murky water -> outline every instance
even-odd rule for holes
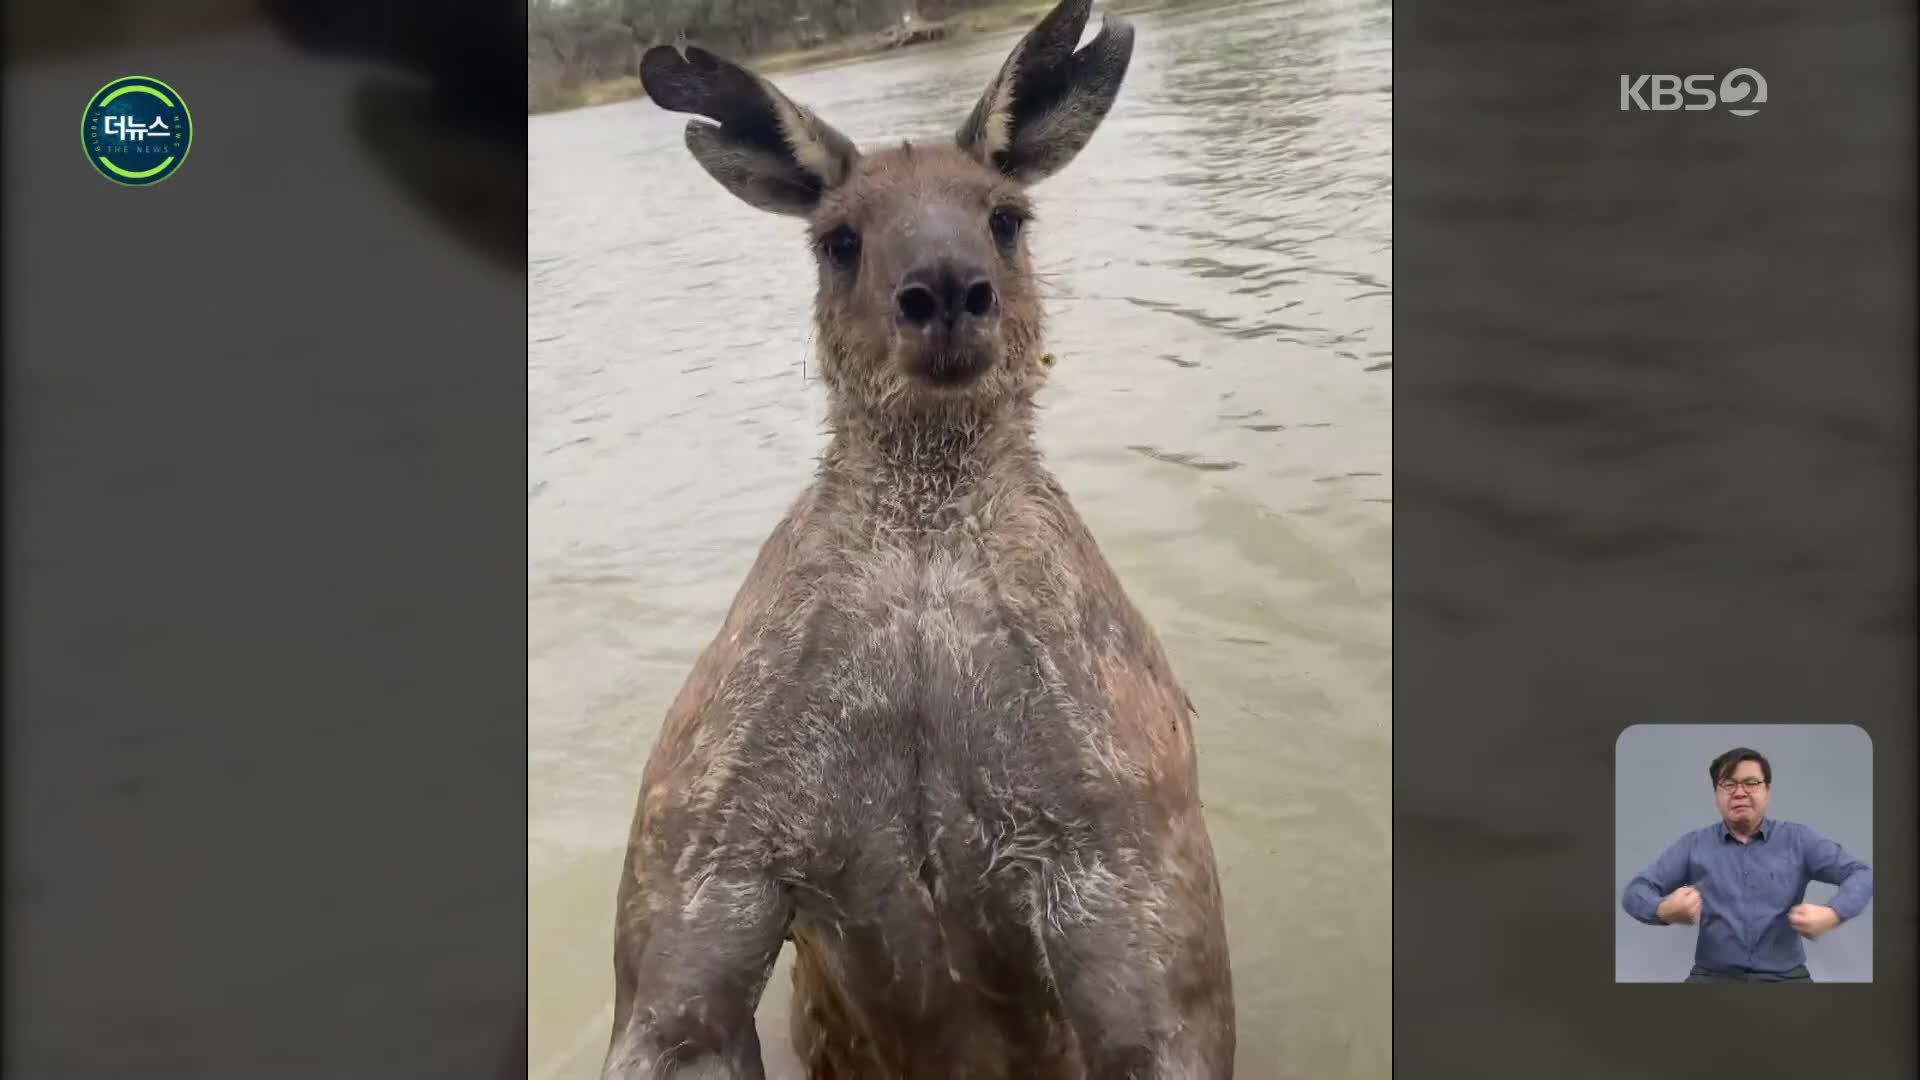
[[[1036,260],[1051,279],[1051,346],[1061,361],[1042,400],[1041,439],[1051,462],[1136,601],[1155,623],[1197,707],[1203,790],[1228,899],[1244,1078],[1384,1077],[1390,1072],[1391,8],[1387,0],[1284,0],[1252,4],[1188,4],[1135,13],[1137,52],[1118,106],[1075,165],[1037,189]],[[798,223],[737,204],[690,160],[679,139],[685,119],[636,102],[529,121],[529,961],[532,1076],[595,1076],[610,1025],[612,902],[641,767],[662,716],[766,535],[808,478],[822,442],[823,388],[807,371],[812,272]],[[1014,41],[1011,35],[781,77],[788,92],[860,142],[950,135]],[[797,1077],[785,1037],[785,960],[760,1009],[770,1077]]]

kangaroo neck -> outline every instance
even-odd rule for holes
[[[857,415],[835,409],[833,436],[821,461],[820,481],[830,495],[850,501],[861,520],[880,530],[941,530],[972,521],[976,526],[997,496],[1042,476],[1038,450],[1033,440],[1031,405],[1021,401],[993,411],[955,408],[895,419]]]

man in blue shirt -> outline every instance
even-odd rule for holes
[[[1717,757],[1709,766],[1721,822],[1684,835],[1626,887],[1622,902],[1627,913],[1646,925],[1699,924],[1694,965],[1686,982],[1809,982],[1802,939],[1813,940],[1860,914],[1872,896],[1872,869],[1805,825],[1767,818],[1772,778],[1768,759],[1753,749],[1739,747]],[[1805,890],[1811,880],[1840,886],[1829,905],[1805,904]]]

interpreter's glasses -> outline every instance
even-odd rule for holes
[[[1757,778],[1749,778],[1742,780],[1723,780],[1717,786],[1721,792],[1729,794],[1740,788],[1745,788],[1750,794],[1765,785],[1765,781]]]

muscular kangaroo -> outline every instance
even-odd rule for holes
[[[754,1013],[784,940],[796,946],[791,1039],[818,1080],[1230,1077],[1236,1040],[1221,892],[1197,787],[1191,708],[1154,633],[1131,602],[1034,444],[1034,398],[1044,379],[1041,308],[1028,249],[1031,186],[1073,160],[1110,109],[1132,56],[1132,28],[1112,18],[1078,51],[1091,0],[1063,0],[1015,48],[953,139],[865,152],[763,79],[695,47],[647,52],[641,77],[660,108],[703,115],[685,128],[690,153],[721,184],[754,207],[805,218],[817,267],[816,334],[832,432],[816,476],[777,527],[667,715],[644,773],[617,900],[616,1001],[605,1077],[763,1077]]]

